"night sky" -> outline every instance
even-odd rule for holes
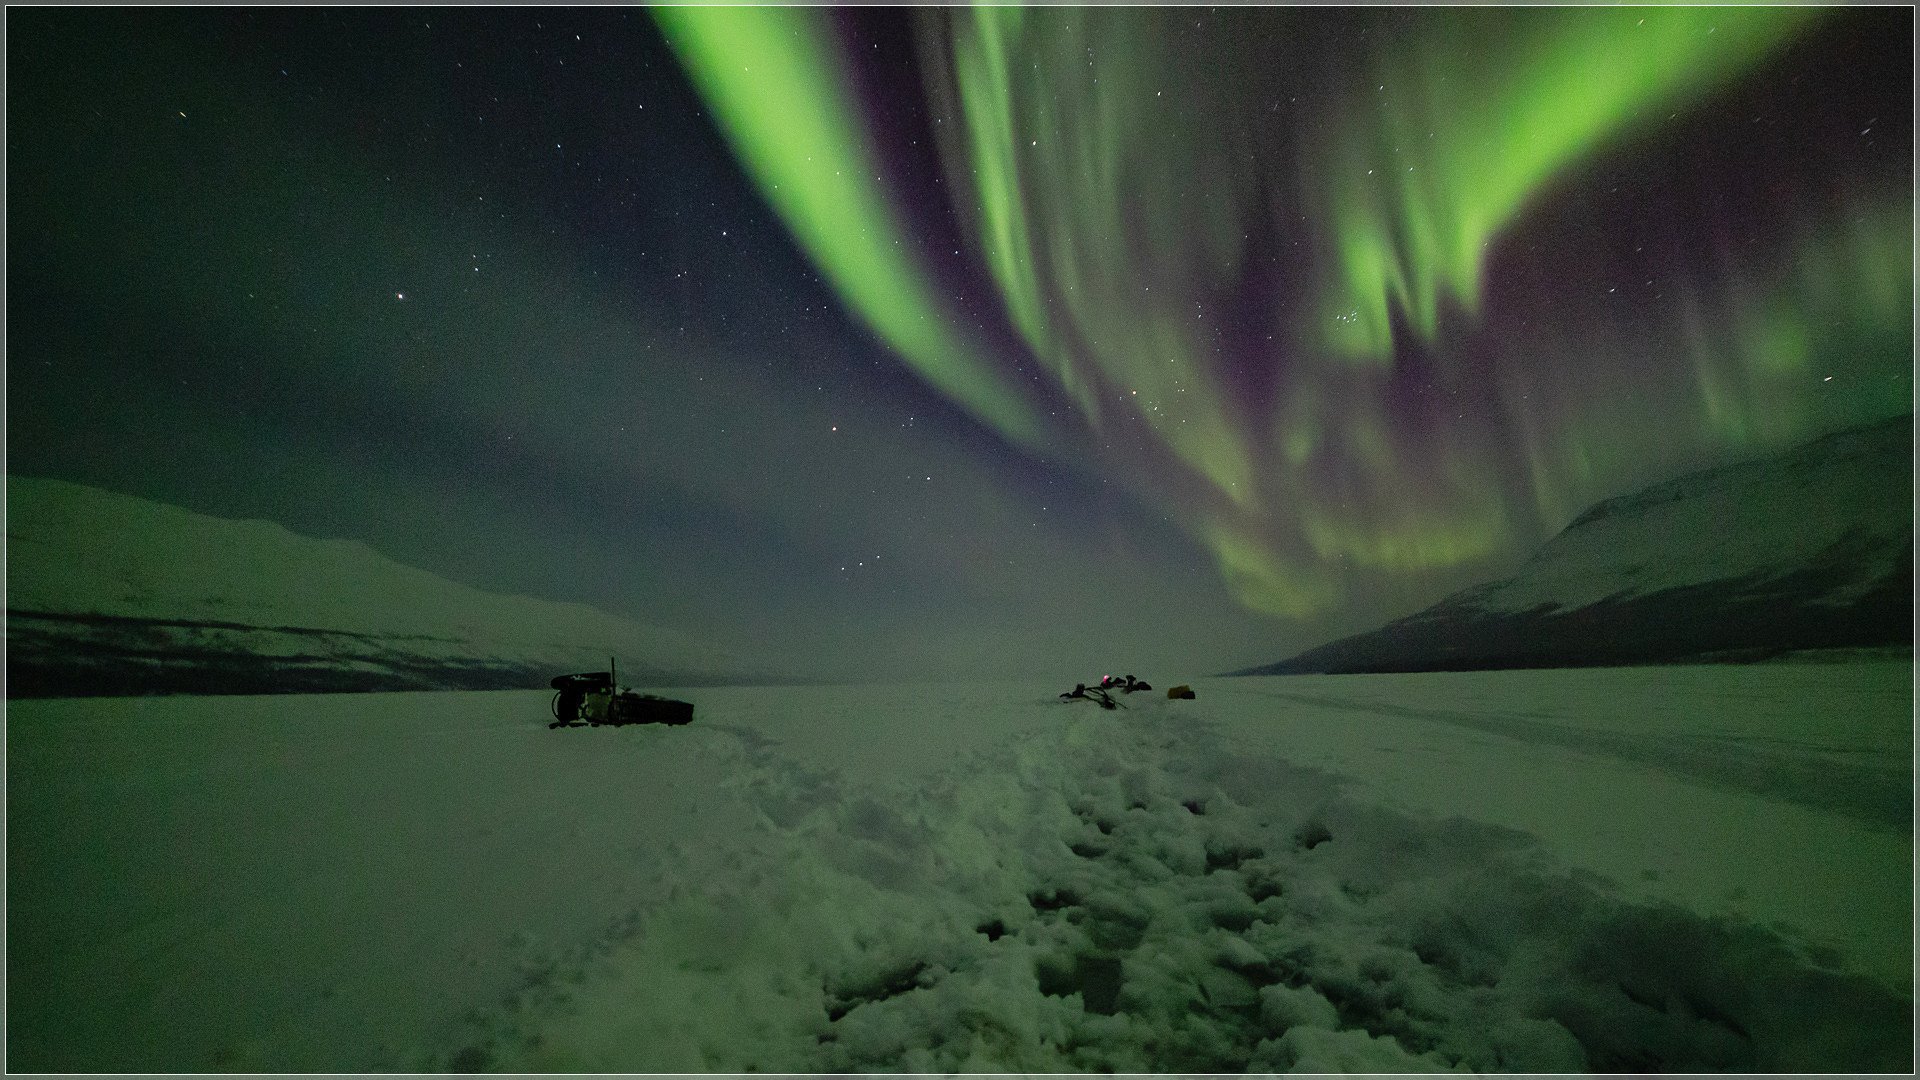
[[[824,675],[1089,677],[1114,669],[1171,681],[1283,657],[1506,573],[1592,501],[1913,407],[1913,9],[1715,8],[481,9],[10,9],[7,14],[7,454],[10,474],[62,477],[223,516],[270,519],[306,535],[357,538],[392,558],[480,588],[588,603]]]

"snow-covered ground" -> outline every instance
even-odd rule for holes
[[[688,727],[547,730],[548,694],[527,692],[14,701],[8,724],[8,1069],[73,1070],[1081,1071],[1738,1069],[1912,1069],[1913,666],[1901,662],[1198,680],[1196,701],[1135,694],[1122,712],[1054,701],[1058,686],[995,684],[681,690],[698,708]]]

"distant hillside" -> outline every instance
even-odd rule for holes
[[[1913,420],[1908,416],[1826,437],[1772,457],[1684,476],[1590,508],[1547,544],[1514,577],[1458,592],[1432,607],[1369,632],[1332,642],[1277,663],[1232,673],[1246,675],[1464,670],[1759,659],[1795,650],[1913,644],[1914,530]]]
[[[604,670],[610,655],[619,657],[621,682],[642,686],[784,681],[737,656],[669,631],[649,627],[584,606],[488,593],[392,561],[357,542],[304,538],[270,522],[219,519],[151,501],[57,480],[7,477],[7,697],[175,693],[246,693],[539,687],[563,671]]]

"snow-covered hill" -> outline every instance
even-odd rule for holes
[[[393,561],[355,541],[303,538],[272,522],[221,519],[130,496],[52,479],[7,477],[7,692],[9,697],[167,693],[260,693],[329,690],[480,689],[536,687],[561,671],[604,670],[609,656],[619,657],[622,682],[683,685],[778,680],[778,676],[722,649],[581,605],[487,593]]]
[[[1471,588],[1380,629],[1330,643],[1281,662],[1236,674],[1341,673],[1598,665],[1757,658],[1803,649],[1911,644],[1913,605],[1913,431],[1911,415],[1822,438],[1779,455],[1692,474],[1595,505],[1549,542],[1512,578]]]

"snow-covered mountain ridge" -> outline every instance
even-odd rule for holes
[[[1333,642],[1280,662],[1235,674],[1273,674],[1485,669],[1757,658],[1803,649],[1911,644],[1913,571],[1913,429],[1910,415],[1824,437],[1776,455],[1684,476],[1593,505],[1544,546],[1511,578],[1470,588],[1379,629]]]
[[[215,518],[161,503],[53,479],[9,476],[7,484],[7,652],[9,697],[176,692],[249,692],[533,687],[562,671],[604,669],[609,654],[621,658],[623,681],[681,685],[776,679],[740,657],[668,630],[650,627],[584,605],[488,593],[388,559],[357,541],[305,538],[271,522]]]

